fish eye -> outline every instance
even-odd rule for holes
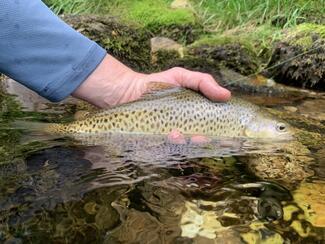
[[[276,126],[277,131],[281,132],[285,132],[286,130],[286,125],[283,123],[278,123]]]

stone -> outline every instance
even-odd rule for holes
[[[171,3],[170,7],[174,9],[190,8],[191,6],[190,2],[187,0],[175,0]]]
[[[158,51],[162,51],[173,52],[171,51],[177,52],[180,58],[183,58],[184,56],[184,49],[182,45],[171,39],[164,37],[154,37],[150,39],[151,53],[151,61],[152,63],[156,63],[158,58],[157,55]]]
[[[325,99],[315,99],[313,100],[308,100],[303,102],[298,108],[301,115],[311,118],[316,120],[325,121]]]
[[[7,94],[15,96],[15,100],[21,105],[24,111],[31,111],[40,112],[44,111],[56,113],[64,113],[64,107],[60,105],[65,104],[74,105],[78,103],[78,99],[72,98],[74,97],[69,97],[59,103],[53,104],[33,91],[12,79],[6,77],[2,82],[1,89]]]
[[[296,107],[292,106],[284,106],[284,109],[289,112],[295,113],[298,109]]]
[[[311,183],[303,182],[299,187],[293,194],[294,199],[298,206],[304,210],[304,216],[301,217],[309,222],[314,226],[319,227],[325,227],[325,186],[324,182],[319,181],[319,182],[316,181]]]
[[[310,152],[306,146],[301,143],[297,141],[293,141],[287,143],[281,150],[283,154],[275,155],[254,155],[249,158],[247,164],[249,170],[255,175],[260,178],[264,180],[273,180],[277,182],[280,182],[287,187],[290,188],[296,183],[302,181],[308,177],[312,176],[315,173],[306,166],[310,165],[313,161],[313,158],[309,157]]]

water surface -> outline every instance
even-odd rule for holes
[[[325,149],[323,141],[324,131],[324,112],[317,104],[324,104],[324,97],[304,98],[293,102],[281,99],[271,99],[259,96],[248,96],[250,100],[269,108],[296,128],[298,139],[292,142],[265,142],[249,140],[215,139],[210,144],[194,145],[189,143],[182,145],[171,144],[164,137],[132,136],[105,136],[93,138],[54,138],[35,131],[32,127],[20,129],[11,125],[14,120],[41,122],[59,122],[71,120],[76,105],[30,106],[25,111],[5,112],[1,123],[0,136],[1,140],[0,189],[0,243],[42,243],[46,242],[65,243],[260,243],[268,241],[274,243],[322,243],[325,239]]]

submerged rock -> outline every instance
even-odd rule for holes
[[[246,243],[250,244],[261,243],[269,244],[276,243],[285,243],[284,239],[280,234],[273,230],[268,229],[263,222],[257,221],[251,223],[250,228],[251,229],[249,232],[241,234],[242,238],[245,242]]]
[[[321,121],[325,121],[325,99],[316,99],[312,100],[309,100],[305,101],[300,105],[298,107],[298,112],[302,115],[307,117],[310,118]]]
[[[248,158],[247,163],[248,168],[252,173],[260,178],[280,182],[289,187],[296,187],[298,183],[309,177],[314,175],[314,171],[309,168],[310,165],[315,163],[317,159],[320,163],[319,154],[311,154],[319,151],[321,156],[321,149],[325,147],[324,133],[325,133],[324,119],[325,114],[322,105],[324,100],[320,94],[316,94],[314,99],[305,100],[296,106],[284,106],[283,109],[274,109],[269,108],[268,111],[280,118],[290,123],[293,127],[296,140],[289,143],[279,150],[280,154],[276,155],[257,155]]]
[[[293,196],[296,202],[300,208],[304,210],[304,215],[300,218],[305,219],[309,222],[314,226],[319,227],[325,227],[325,182],[317,182],[309,183],[305,182],[300,185],[298,189],[294,191]]]
[[[309,170],[308,167],[313,161],[312,157],[290,154],[289,153],[285,155],[272,156],[264,155],[258,155],[250,157],[247,164],[250,171],[255,175],[262,179],[267,180],[274,180],[282,183],[289,187],[290,187],[308,177],[313,175],[313,171]]]

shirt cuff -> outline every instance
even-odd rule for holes
[[[77,66],[73,66],[71,72],[66,75],[62,80],[58,81],[53,81],[40,92],[41,96],[45,97],[52,102],[58,102],[66,98],[78,88],[90,75],[94,71],[104,58],[107,54],[106,50],[101,47],[96,43],[94,42],[89,51],[83,59]]]

